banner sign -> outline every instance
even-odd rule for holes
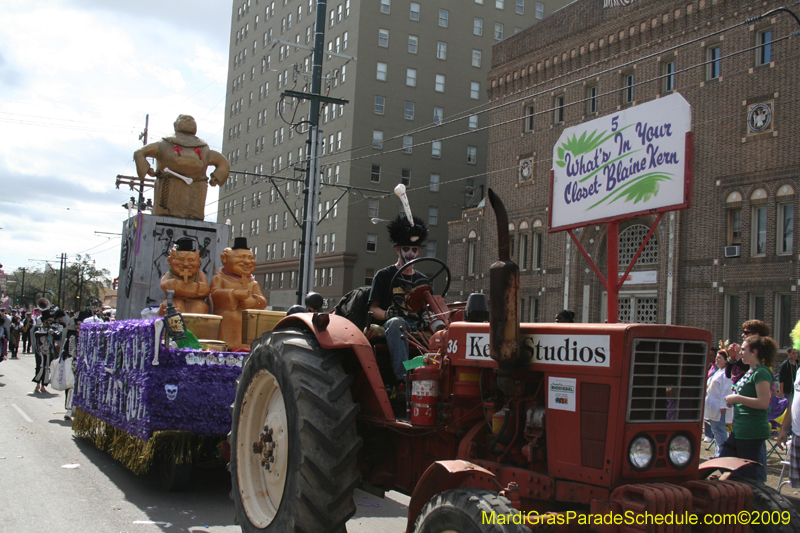
[[[168,349],[159,341],[158,365],[152,365],[156,343],[154,322],[163,318],[145,320],[129,320],[81,325],[75,376],[74,405],[97,418],[146,442],[155,431],[169,430],[188,431],[200,435],[223,435],[229,432],[231,425],[230,405],[234,402],[237,380],[241,372],[243,353],[215,352],[187,349]]]
[[[560,231],[609,220],[635,217],[642,214],[675,210],[688,207],[690,169],[687,173],[687,135],[691,130],[691,109],[687,101],[678,93],[565,129],[554,147],[550,210],[550,231]]]

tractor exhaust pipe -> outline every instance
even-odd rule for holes
[[[511,260],[510,236],[508,226],[508,216],[505,206],[497,194],[489,187],[488,197],[497,219],[499,258],[490,268],[490,356],[499,363],[502,367],[511,365],[519,359],[519,351],[518,342],[520,330],[519,311],[519,289],[520,285],[518,265]]]

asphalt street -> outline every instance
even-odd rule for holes
[[[237,532],[241,529],[234,524],[234,506],[228,495],[232,486],[225,468],[196,469],[193,473],[191,488],[184,492],[169,492],[163,489],[154,473],[136,476],[87,441],[73,436],[70,422],[64,420],[64,393],[50,390],[50,394],[34,394],[32,379],[35,364],[32,354],[22,354],[18,360],[0,362],[0,501],[0,531],[18,533],[86,533],[181,532]],[[399,533],[405,530],[408,497],[392,492],[382,499],[356,490],[357,513],[347,524],[348,533]]]

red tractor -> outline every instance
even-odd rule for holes
[[[346,318],[322,313],[291,314],[254,344],[243,368],[233,409],[230,468],[238,522],[244,532],[341,532],[355,511],[353,491],[356,487],[381,496],[388,489],[410,494],[407,533],[473,533],[537,531],[747,531],[730,520],[704,526],[704,518],[750,512],[753,531],[799,531],[800,516],[784,498],[764,485],[735,477],[735,470],[747,462],[729,458],[700,462],[702,415],[710,340],[709,331],[679,326],[624,324],[520,324],[517,318],[519,275],[509,256],[508,222],[502,202],[489,192],[498,220],[501,260],[492,265],[490,302],[476,295],[465,305],[451,307],[427,285],[409,295],[443,321],[425,347],[429,364],[409,371],[407,398],[390,399],[381,371],[386,352]],[[657,516],[672,516],[672,525],[654,525]],[[683,526],[692,516],[700,526]]]

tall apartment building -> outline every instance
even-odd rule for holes
[[[619,294],[620,322],[668,323],[707,328],[716,339],[740,339],[742,321],[754,318],[768,321],[780,346],[790,345],[789,332],[798,319],[800,271],[793,244],[800,171],[796,88],[800,73],[796,58],[797,46],[788,36],[798,28],[790,14],[778,12],[754,22],[750,19],[782,5],[772,0],[757,3],[740,0],[638,0],[631,2],[579,0],[542,23],[495,45],[488,87],[492,104],[488,165],[487,185],[500,194],[508,208],[515,258],[521,269],[523,320],[550,322],[561,308],[575,309],[579,322],[602,322],[605,318],[605,289],[566,232],[548,233],[548,211],[553,148],[564,129],[678,92],[691,104],[694,159],[691,209],[665,214]],[[488,266],[497,258],[495,216],[482,206],[466,210],[461,219],[450,224],[449,262],[456,280],[450,290],[464,294],[488,289]],[[619,272],[624,272],[656,218],[647,216],[619,224]],[[607,229],[601,223],[576,230],[576,237],[605,274]]]
[[[431,231],[425,255],[447,260],[447,222],[460,217],[463,207],[478,204],[485,180],[488,118],[487,76],[490,66],[492,45],[544,18],[567,1],[495,0],[442,0],[413,2],[406,0],[334,0],[327,2],[324,49],[338,55],[326,56],[323,63],[323,94],[349,101],[346,105],[324,105],[319,126],[322,131],[322,187],[313,285],[330,306],[352,288],[370,283],[375,271],[397,260],[383,222],[371,223],[371,219],[392,219],[402,208],[392,191],[398,183],[405,183],[413,213],[427,222]],[[280,98],[284,90],[310,91],[316,0],[245,0],[233,4],[225,131],[223,149],[234,170],[302,179],[305,164],[309,102]],[[301,233],[297,222],[303,214],[303,187],[300,182],[259,180],[234,174],[220,193],[217,221],[231,221],[234,236],[245,236],[258,261],[256,276],[273,308],[281,309],[296,303]],[[338,186],[373,190],[343,190]]]

